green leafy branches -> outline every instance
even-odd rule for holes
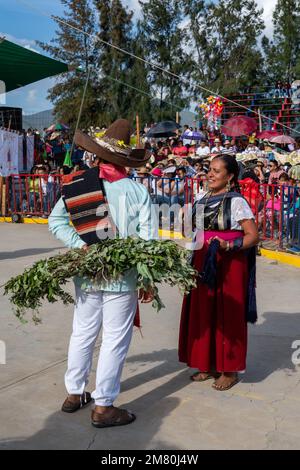
[[[22,274],[10,279],[4,286],[5,295],[10,295],[10,299],[14,306],[17,317],[23,320],[27,309],[32,309],[34,313],[33,320],[39,322],[38,312],[44,298],[51,303],[62,300],[65,305],[74,303],[73,297],[62,288],[71,278],[77,276],[89,280],[97,284],[102,282],[117,280],[127,271],[134,268],[137,272],[137,288],[147,290],[152,289],[154,293],[154,299],[152,306],[159,311],[164,306],[159,296],[157,285],[164,282],[172,286],[178,286],[182,294],[189,292],[196,284],[196,273],[188,260],[189,252],[178,246],[175,242],[167,240],[161,241],[155,240],[147,241],[141,239],[129,238],[123,239],[108,240],[92,246],[86,252],[78,249],[71,250],[66,253],[36,262],[32,267],[25,270]]]

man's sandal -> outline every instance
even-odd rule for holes
[[[73,413],[80,409],[89,404],[92,400],[91,394],[89,392],[85,392],[81,395],[69,395],[64,402],[61,409],[64,412],[69,413]],[[71,397],[76,397],[76,399],[71,399]]]
[[[97,428],[104,428],[109,427],[122,426],[127,425],[135,421],[136,417],[135,415],[127,411],[127,410],[114,407],[110,407],[107,411],[103,413],[99,413],[94,410],[92,412],[92,425]]]

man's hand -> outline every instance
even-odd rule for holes
[[[143,291],[145,290],[141,289],[139,291],[139,300],[141,300],[141,303],[149,303],[153,301],[154,297],[154,293],[152,289],[147,290],[149,291]]]

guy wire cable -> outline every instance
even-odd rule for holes
[[[102,39],[95,35],[90,34],[77,27],[72,25],[66,21],[54,15],[49,14],[34,7],[28,2],[24,0],[16,0],[20,3],[22,3],[28,7],[28,8],[38,12],[42,15],[52,19],[55,21],[65,25],[72,29],[85,35],[92,38],[96,42],[100,42],[119,51],[136,59],[148,65],[161,71],[166,74],[171,76],[185,83],[189,83],[187,79],[181,77],[173,72],[169,71],[165,69],[161,66],[145,59],[121,48]],[[246,106],[239,103],[211,90],[203,86],[198,84],[199,88],[200,88],[207,93],[217,96],[226,102],[229,102],[240,108],[244,109],[248,111],[272,122],[278,125],[291,131],[295,132],[300,135],[300,131],[298,131],[282,123],[280,123],[269,117],[256,111],[252,110]]]

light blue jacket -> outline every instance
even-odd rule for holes
[[[112,218],[119,231],[119,237],[126,238],[134,235],[147,240],[158,238],[158,226],[157,219],[152,208],[150,196],[145,186],[130,179],[125,178],[118,181],[111,183],[104,180],[104,186],[111,213]],[[70,217],[61,198],[57,203],[49,217],[49,230],[61,241],[69,248],[82,248],[85,244],[71,224],[70,226]],[[117,282],[102,283],[99,285],[92,284],[88,279],[74,278],[75,283],[85,290],[103,290],[113,292],[126,292],[136,290],[137,274],[135,269],[131,269]]]

